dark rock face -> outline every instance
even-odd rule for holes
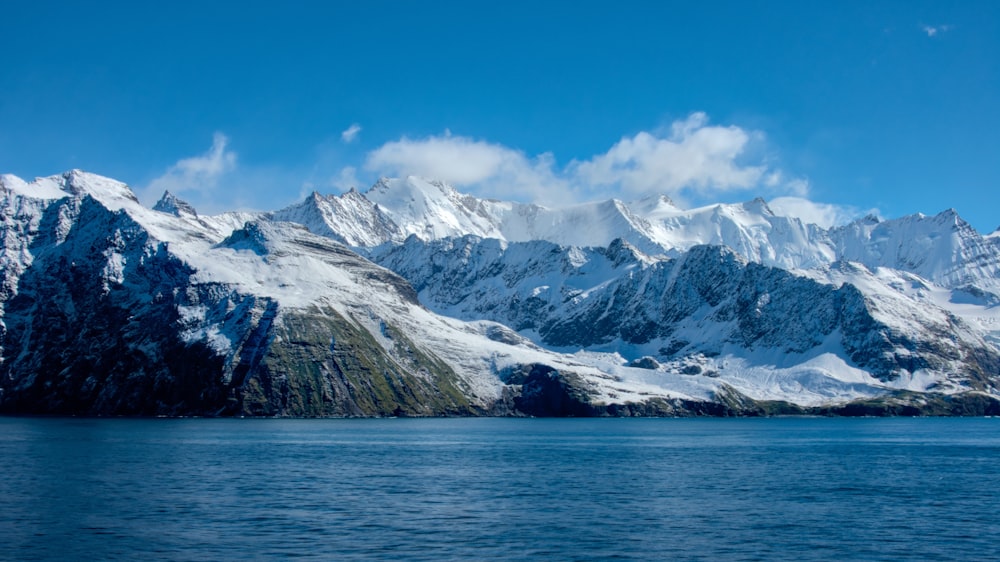
[[[177,306],[185,296],[177,290],[188,284],[193,271],[168,254],[163,244],[148,244],[148,234],[123,213],[111,213],[90,198],[53,205],[46,212],[43,224],[56,220],[53,215],[79,213],[73,227],[58,245],[49,246],[50,236],[36,238],[36,259],[20,278],[17,295],[6,303],[0,407],[5,412],[57,414],[117,415],[187,414],[212,415],[226,412],[228,390],[220,377],[224,360],[203,344],[188,345],[177,336]],[[144,257],[128,263],[120,273],[120,282],[107,282],[105,271],[109,264],[105,252],[110,248]]]
[[[445,363],[422,352],[388,323],[382,333],[394,343],[391,353],[353,322],[332,310],[281,310],[276,300],[242,293],[224,284],[195,282],[193,270],[170,253],[165,243],[157,242],[124,211],[112,212],[90,197],[62,199],[46,209],[32,247],[33,261],[19,277],[15,295],[4,303],[0,381],[0,413],[96,415],[174,415],[331,416],[470,415],[482,412],[473,407],[453,371]],[[196,306],[227,335],[228,348],[214,349],[202,339],[185,337],[185,331],[200,328],[178,311]],[[262,232],[250,225],[226,241],[259,252],[268,252]],[[415,293],[403,280],[372,265],[371,280],[400,288],[401,302],[415,302]]]
[[[580,378],[570,373],[563,374],[548,366],[535,364],[526,366],[526,372],[522,371],[508,380],[508,384],[519,384],[521,388],[520,395],[513,400],[518,411],[526,415],[538,417],[586,417],[593,416],[593,407],[590,405],[588,395]]]
[[[716,355],[727,342],[748,350],[771,349],[785,353],[804,353],[824,342],[832,334],[837,334],[845,354],[858,366],[887,382],[924,368],[947,369],[954,361],[964,364],[963,371],[953,375],[973,389],[989,389],[1000,372],[1000,356],[992,347],[971,345],[956,335],[959,320],[952,317],[950,326],[921,325],[918,338],[894,329],[876,319],[871,302],[854,285],[831,286],[780,269],[746,261],[730,249],[719,246],[697,246],[673,260],[644,262],[636,250],[619,240],[607,248],[585,249],[586,265],[575,266],[569,249],[542,242],[506,244],[493,240],[466,237],[426,243],[412,238],[403,245],[372,256],[411,281],[431,309],[462,312],[469,318],[484,318],[536,333],[543,345],[567,348],[599,346],[617,341],[638,345],[658,340],[667,342],[654,359],[662,361],[695,354]],[[589,268],[611,270],[608,281],[582,295],[576,280]],[[525,289],[561,276],[563,287],[546,287],[545,293]],[[697,335],[710,329],[725,336],[698,340]]]
[[[1000,398],[977,392],[970,392],[948,395],[900,391],[882,397],[858,400],[843,404],[805,409],[807,414],[860,417],[925,416],[1000,416]]]

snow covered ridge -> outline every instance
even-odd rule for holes
[[[682,211],[664,196],[631,203],[612,200],[558,209],[474,198],[441,183],[414,178],[381,181],[366,193],[312,195],[299,205],[270,213],[230,213],[207,217],[168,192],[151,210],[142,206],[124,183],[76,171],[31,182],[0,175],[0,412],[175,415],[755,415],[773,413],[1000,413],[1000,354],[997,349],[998,237],[982,237],[953,212],[884,221],[870,218],[830,231],[773,213],[763,200]]]
[[[686,210],[678,208],[665,195],[627,203],[613,199],[559,208],[475,198],[458,192],[446,184],[413,177],[401,179],[382,179],[365,194],[354,191],[334,197],[315,194],[302,203],[271,214],[276,220],[292,220],[358,249],[373,248],[386,243],[401,244],[410,234],[424,241],[468,235],[514,242],[545,241],[565,246],[604,247],[619,238],[648,255],[674,257],[696,245],[725,245],[750,261],[788,269],[810,269],[843,260],[860,262],[870,269],[885,267],[911,272],[951,288],[971,283],[986,284],[991,291],[1000,291],[1000,239],[994,234],[984,238],[951,209],[934,216],[916,215],[885,221],[869,216],[842,227],[824,229],[793,217],[776,215],[761,198],[740,204],[721,204]]]

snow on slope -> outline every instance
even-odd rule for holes
[[[688,210],[669,211],[660,207],[651,212],[648,220],[652,226],[652,238],[665,249],[683,251],[698,245],[718,245],[727,246],[749,260],[786,269],[814,267],[832,260],[834,253],[826,239],[824,231],[815,225],[806,224],[798,219],[775,215],[761,198],[740,204],[720,204]]]
[[[972,284],[991,291],[1000,291],[1000,245],[995,238],[987,238],[980,235],[951,208],[931,217],[920,214],[912,215],[889,221],[881,221],[871,216],[831,231],[830,236],[836,246],[839,259],[859,262],[870,268],[885,267],[914,273],[948,288],[958,288]]]
[[[303,203],[269,214],[272,220],[291,222],[303,225],[316,234],[329,237],[351,247],[372,247],[389,242],[401,242],[407,235],[383,212],[379,206],[352,189],[346,194],[339,196],[322,196],[314,191]]]
[[[387,243],[400,243],[411,234],[424,242],[467,235],[517,242],[540,240],[568,246],[591,247],[608,246],[613,240],[621,239],[647,254],[675,256],[695,245],[716,244],[729,246],[751,260],[783,267],[807,267],[831,261],[834,255],[821,229],[792,218],[775,216],[760,199],[741,204],[719,205],[682,211],[666,198],[658,197],[627,203],[613,199],[552,208],[531,204],[480,199],[458,192],[446,184],[411,176],[399,179],[382,179],[364,194],[352,191],[340,196],[311,196],[304,203],[273,213],[276,220],[290,220],[307,226],[312,231],[360,249],[371,248]]]

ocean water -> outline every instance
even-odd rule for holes
[[[341,560],[1000,560],[1000,419],[411,419],[353,420],[48,419],[0,418],[0,558],[14,560],[243,560],[287,558]]]

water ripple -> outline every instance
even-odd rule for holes
[[[1000,486],[1000,420],[838,420],[816,419],[730,420],[86,420],[0,418],[0,457],[5,460],[0,486],[0,558],[15,560],[178,560],[290,558],[328,560],[833,560],[959,560],[1000,558],[1000,524],[993,515]]]

